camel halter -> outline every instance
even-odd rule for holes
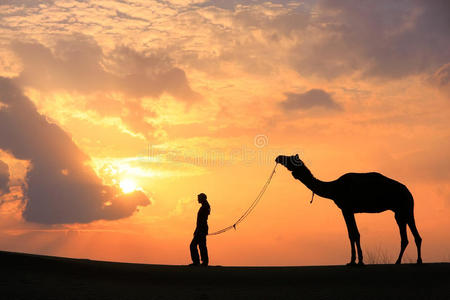
[[[233,228],[236,230],[236,226],[240,223],[251,213],[258,203],[264,194],[268,187],[275,173],[276,168],[278,164],[277,162],[276,164],[264,185],[254,201],[252,202],[250,206],[238,219],[235,223],[229,226],[217,231],[207,234],[210,235],[216,235],[221,234]]]

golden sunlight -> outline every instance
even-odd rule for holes
[[[120,187],[124,193],[130,193],[138,189],[136,182],[130,179],[124,179],[120,181]]]

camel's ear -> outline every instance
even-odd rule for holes
[[[299,155],[297,154],[294,156],[298,159],[299,159]]]

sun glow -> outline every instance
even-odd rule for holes
[[[120,181],[120,187],[124,193],[130,193],[138,189],[136,182],[130,179],[124,179]]]

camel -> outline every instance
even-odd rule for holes
[[[409,191],[406,186],[379,173],[374,172],[368,173],[348,173],[343,175],[334,181],[326,182],[316,179],[302,161],[298,155],[292,156],[287,156],[281,155],[276,158],[275,162],[281,164],[291,171],[294,178],[300,181],[316,195],[333,200],[336,205],[341,209],[347,228],[351,246],[351,261],[347,265],[356,265],[355,245],[356,245],[358,256],[358,265],[364,265],[363,260],[363,256],[360,243],[360,236],[354,216],[355,213],[379,213],[388,210],[393,211],[399,228],[401,240],[401,249],[396,264],[401,264],[403,254],[408,244],[406,225],[408,225],[414,237],[418,256],[417,261],[418,265],[422,263],[421,252],[421,247],[422,239],[419,234],[415,224],[413,208],[414,202],[412,195]]]

